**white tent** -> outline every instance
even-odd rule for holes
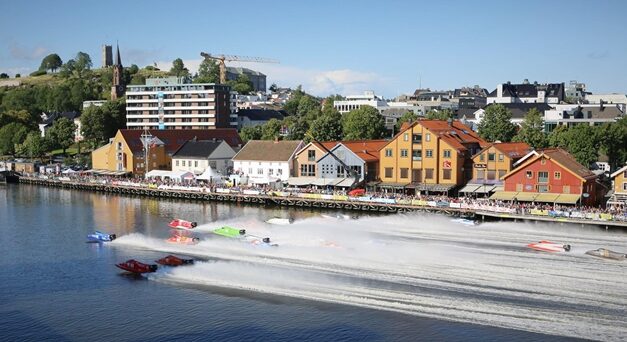
[[[160,178],[164,179],[168,178],[177,181],[181,181],[179,182],[193,180],[195,179],[194,173],[187,171],[179,171],[157,170],[151,170],[146,174],[145,178]]]
[[[208,181],[214,183],[224,183],[224,180],[223,180],[221,175],[213,170],[209,165],[201,175],[196,176],[196,179],[199,180]]]
[[[71,174],[76,173],[78,172],[70,168],[67,169],[63,171],[62,170],[62,174]]]

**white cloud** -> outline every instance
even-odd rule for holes
[[[48,52],[47,48],[41,46],[33,47],[26,47],[20,44],[15,42],[11,42],[9,48],[11,57],[16,59],[27,60],[35,60],[40,58],[44,56]]]
[[[340,94],[345,95],[362,93],[365,90],[373,90],[376,92],[381,92],[389,85],[390,80],[372,72],[363,72],[349,69],[337,70],[322,70],[308,69],[286,65],[258,63],[241,63],[233,62],[227,64],[228,66],[239,67],[244,67],[259,71],[267,75],[267,85],[274,83],[283,87],[294,87],[301,85],[306,92],[319,96],[326,96],[332,94]],[[192,60],[183,60],[185,66],[193,73],[197,72],[202,59],[196,59]],[[172,65],[172,61],[162,61],[157,63],[158,68],[162,70],[169,70]]]

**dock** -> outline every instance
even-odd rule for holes
[[[277,191],[262,194],[258,191],[245,191],[232,192],[227,189],[218,189],[214,192],[209,192],[208,189],[194,188],[194,190],[176,189],[82,182],[67,180],[49,179],[29,177],[19,177],[19,183],[61,188],[67,189],[156,198],[224,202],[272,206],[283,206],[307,208],[386,213],[401,213],[418,212],[437,213],[457,217],[466,217],[484,220],[489,219],[495,219],[519,221],[538,221],[599,226],[606,228],[627,228],[627,222],[608,219],[600,220],[581,218],[552,217],[542,211],[534,214],[525,215],[512,212],[504,212],[505,208],[484,206],[476,207],[463,207],[460,203],[432,202],[417,200],[399,200],[380,198],[350,198],[346,196],[312,194],[300,193],[296,194]]]

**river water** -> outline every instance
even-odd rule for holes
[[[401,341],[570,340],[575,338],[623,341],[627,335],[627,261],[610,261],[585,255],[584,251],[601,247],[627,252],[627,232],[569,225],[501,222],[467,226],[440,215],[425,214],[370,216],[362,214],[272,208],[204,202],[170,201],[11,184],[0,187],[0,320],[0,341],[159,341],[182,340],[215,341]],[[132,258],[149,263],[170,253],[197,258],[194,265],[175,268],[161,267],[156,273],[138,277],[124,275],[114,264]],[[170,233],[167,224],[175,216],[200,223],[194,232],[202,241],[193,247],[164,242]],[[279,247],[262,247],[213,235],[211,230],[224,224],[246,229],[248,233],[271,238]],[[569,243],[574,247],[569,253],[553,254],[532,251],[524,245],[541,240]],[[114,242],[102,244],[85,244],[85,235],[96,229],[119,235]],[[264,222],[273,217],[294,218],[293,225],[272,225]]]

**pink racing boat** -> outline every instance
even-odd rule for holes
[[[547,252],[562,252],[566,251],[566,252],[570,251],[571,247],[569,244],[564,244],[556,243],[544,240],[543,240],[536,243],[531,243],[526,246],[535,250]]]
[[[168,224],[170,228],[181,229],[190,230],[196,227],[197,226],[197,222],[188,221],[179,219],[174,219]]]

